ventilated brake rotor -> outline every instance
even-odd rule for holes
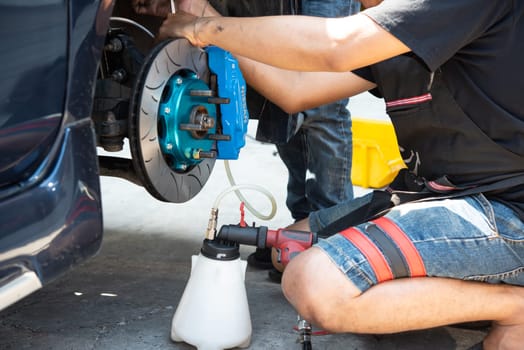
[[[216,105],[211,101],[210,78],[206,52],[194,47],[186,39],[177,39],[161,43],[155,47],[146,59],[138,78],[133,94],[130,111],[129,136],[133,165],[147,191],[156,198],[163,201],[179,203],[186,202],[198,194],[207,181],[212,171],[216,156],[215,143],[212,137],[216,127]]]

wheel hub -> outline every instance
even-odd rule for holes
[[[176,171],[186,171],[189,167],[199,164],[204,158],[214,158],[216,152],[212,149],[215,143],[206,136],[215,133],[216,116],[216,105],[207,102],[208,98],[204,92],[209,90],[209,86],[199,78],[197,74],[188,70],[182,70],[171,77],[165,86],[159,106],[158,119],[158,139],[162,153],[169,167]]]

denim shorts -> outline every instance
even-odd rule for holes
[[[488,200],[483,194],[468,197],[402,204],[394,208],[385,216],[385,220],[392,222],[399,228],[412,243],[425,269],[425,276],[451,278],[492,283],[503,283],[524,286],[524,224],[508,206],[496,201]],[[369,254],[363,253],[353,242],[339,233],[319,241],[316,246],[325,251],[337,266],[362,292],[378,283],[376,268],[369,260]],[[365,235],[366,227],[372,223],[365,223],[355,227]],[[383,261],[391,263],[386,253]]]

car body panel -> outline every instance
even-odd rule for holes
[[[62,114],[64,106],[67,72],[67,44],[68,28],[67,3],[63,1],[37,1],[31,7],[24,2],[6,1],[0,2],[0,15],[1,19],[0,34],[2,42],[0,57],[2,77],[0,81],[0,187],[6,187],[29,177],[43,160],[54,142],[56,134],[60,126],[61,119],[55,117]]]
[[[0,160],[0,175],[3,170],[6,180],[0,184],[0,310],[55,278],[82,260],[97,253],[101,243],[103,227],[99,173],[94,130],[91,119],[92,99],[101,51],[112,7],[112,1],[77,0],[73,1],[39,0],[1,0],[0,5],[0,17],[2,32],[6,33],[5,23],[16,27],[11,34],[21,41],[2,38],[2,47],[13,51],[2,53],[2,61],[11,54],[10,61],[20,57],[19,62],[0,67],[1,76],[10,76],[9,81],[0,84]],[[21,36],[16,33],[28,20],[35,22]],[[39,31],[44,35],[35,35],[43,43],[35,42],[29,34]],[[33,86],[17,88],[25,84]]]

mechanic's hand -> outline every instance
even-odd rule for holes
[[[162,24],[159,30],[157,39],[160,40],[176,37],[183,37],[190,41],[192,45],[201,47],[206,46],[206,44],[198,40],[197,33],[198,18],[203,17],[220,16],[220,14],[209,4],[207,0],[178,0],[176,3],[176,14],[169,14]]]
[[[306,218],[298,221],[292,224],[291,224],[286,227],[287,229],[301,231],[310,232],[311,230],[309,223],[309,217]],[[271,253],[272,265],[273,263],[274,268],[280,272],[283,272],[285,267],[283,264],[278,261],[278,256],[279,256],[278,252],[276,248],[272,248]]]
[[[132,0],[132,7],[135,12],[139,14],[151,15],[161,17],[166,17],[171,11],[171,7],[170,0]]]
[[[197,22],[198,17],[179,10],[174,14],[169,14],[162,24],[158,31],[157,40],[162,40],[170,38],[186,38],[192,45],[201,47],[206,45],[202,44],[204,43],[199,42],[195,35]]]
[[[311,230],[311,228],[309,224],[309,217],[307,217],[305,218],[300,220],[294,223],[287,226],[286,228],[292,230],[310,232]]]

